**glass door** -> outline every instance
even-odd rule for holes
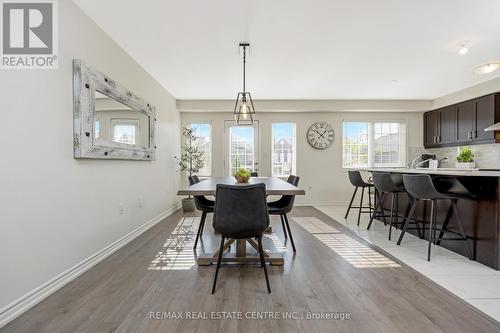
[[[253,125],[242,125],[238,126],[234,121],[225,121],[225,157],[224,164],[226,176],[232,176],[238,168],[245,168],[253,172],[259,172],[258,155],[258,122],[255,120]]]

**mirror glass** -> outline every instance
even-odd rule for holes
[[[145,147],[149,147],[149,127],[150,121],[149,116],[132,108],[125,104],[108,96],[101,92],[95,91],[95,111],[94,134],[94,140],[96,143],[103,142],[114,142],[129,145]]]

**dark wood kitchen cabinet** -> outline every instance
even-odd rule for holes
[[[476,144],[500,142],[500,132],[485,132],[484,129],[499,121],[500,123],[500,93],[495,93],[434,110],[424,113],[424,147],[429,148]]]

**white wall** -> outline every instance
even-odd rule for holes
[[[343,119],[371,120],[376,119],[390,120],[391,119],[406,120],[408,125],[408,146],[413,147],[423,147],[422,136],[423,131],[422,112],[410,112],[398,113],[394,112],[382,113],[371,112],[367,113],[313,112],[258,112],[256,117],[259,122],[260,148],[260,166],[259,175],[270,176],[271,170],[271,123],[284,121],[295,122],[297,127],[297,174],[301,177],[300,187],[306,190],[306,196],[296,198],[298,204],[328,204],[346,202],[352,194],[352,187],[348,182],[346,171],[342,167],[342,153],[341,125]],[[224,148],[223,144],[224,136],[224,120],[233,120],[232,113],[224,112],[213,113],[205,112],[181,112],[181,121],[184,126],[191,122],[212,122],[212,140],[213,172],[214,176],[224,176]],[[328,121],[333,127],[336,135],[334,143],[330,148],[320,151],[309,146],[306,140],[306,132],[308,127],[316,121]]]
[[[59,70],[0,70],[0,136],[3,147],[0,162],[0,309],[117,240],[177,204],[178,177],[172,156],[180,150],[180,117],[173,97],[165,90],[70,1],[59,1],[60,10],[59,15]],[[72,125],[72,59],[79,58],[108,75],[154,105],[157,110],[157,160],[152,162],[132,161],[73,160]],[[144,208],[138,208],[138,196],[144,197]],[[125,213],[119,216],[118,204],[124,203]]]
[[[500,92],[500,77],[498,78],[492,79],[470,87],[461,90],[435,99],[432,103],[432,109],[435,109],[450,105],[485,95],[496,92]]]

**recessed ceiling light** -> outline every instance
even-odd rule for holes
[[[496,62],[491,62],[484,64],[481,65],[475,68],[473,71],[476,74],[487,74],[491,73],[499,68],[500,68],[500,61],[494,61]]]
[[[468,48],[467,47],[468,41],[464,41],[466,42],[462,42],[458,44],[458,52],[460,55],[464,55],[468,52]]]

